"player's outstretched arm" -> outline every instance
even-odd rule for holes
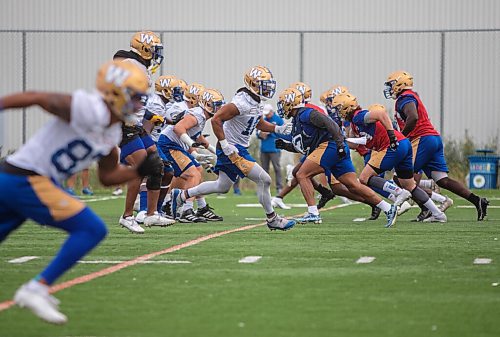
[[[5,96],[0,99],[0,109],[21,108],[29,107],[35,105],[39,106],[48,112],[58,117],[67,122],[70,121],[71,102],[72,98],[71,95],[55,93],[35,92],[23,92]]]
[[[239,111],[235,104],[229,103],[221,107],[214,115],[211,120],[212,128],[214,133],[218,140],[225,140],[225,135],[223,129],[223,122],[231,119],[238,115],[239,115]]]

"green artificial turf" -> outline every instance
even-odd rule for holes
[[[370,208],[363,205],[354,205],[323,212],[323,225],[299,225],[287,232],[270,231],[264,226],[225,235],[152,259],[158,261],[171,260],[192,262],[179,264],[138,264],[56,293],[61,302],[61,310],[70,318],[66,326],[53,326],[43,322],[27,311],[16,307],[0,312],[0,336],[122,336],[137,337],[160,336],[212,337],[237,336],[274,336],[500,336],[500,286],[491,285],[500,282],[500,208],[489,208],[489,221],[475,222],[476,209],[456,207],[469,204],[455,197],[455,206],[447,212],[449,222],[445,224],[410,223],[419,211],[414,208],[400,218],[395,228],[385,230],[383,213],[378,221],[352,222],[354,218],[369,216]],[[108,223],[109,237],[84,260],[127,260],[213,233],[261,222],[244,218],[264,218],[263,209],[235,207],[240,203],[258,203],[254,192],[246,191],[241,197],[230,194],[224,199],[209,196],[208,201],[225,218],[225,222],[202,224],[176,224],[170,227],[146,229],[145,235],[133,235],[117,225],[124,198],[88,203]],[[0,245],[0,302],[11,299],[16,289],[40,271],[57,251],[65,237],[64,233],[27,222]],[[62,277],[59,283],[109,267],[109,264],[79,264]],[[20,264],[7,263],[11,259],[29,255],[40,256],[35,260]],[[490,197],[492,206],[500,206],[499,191],[479,192]],[[257,263],[245,264],[237,262],[245,256],[263,256]],[[488,265],[472,265],[476,257],[486,257],[494,260]],[[376,258],[371,264],[355,264],[360,256],[372,256]],[[305,212],[304,207],[280,212],[290,216]],[[285,202],[304,203],[296,191]],[[337,199],[327,205],[341,204]]]

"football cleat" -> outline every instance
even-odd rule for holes
[[[135,221],[139,224],[143,224],[144,222],[144,218],[145,220],[146,214],[148,212],[144,211],[140,211],[140,213],[139,211],[135,217]]]
[[[198,223],[202,222],[206,223],[208,221],[204,218],[198,217],[194,212],[192,208],[184,210],[178,220],[179,222],[184,223]]]
[[[290,209],[292,208],[284,203],[282,198],[278,197],[273,197],[271,201],[272,206],[274,207],[278,207],[282,209]]]
[[[202,208],[198,208],[196,215],[198,217],[203,218],[208,221],[223,221],[223,217],[221,216],[216,215],[213,211],[213,208],[211,207],[207,204],[206,206]]]
[[[432,215],[429,217],[423,220],[423,222],[429,223],[434,222],[444,223],[447,222],[447,216],[443,213],[442,213],[438,215]]]
[[[164,227],[169,226],[175,223],[175,220],[166,218],[155,212],[155,214],[153,215],[146,216],[144,219],[144,225],[149,227],[156,226]]]
[[[385,212],[385,213],[387,217],[387,224],[384,226],[387,228],[393,227],[395,223],[397,218],[397,207],[394,205],[392,205],[390,210],[387,212]]]
[[[412,206],[410,202],[408,201],[404,201],[398,209],[398,216],[399,216],[407,212]]]
[[[489,201],[485,198],[480,198],[479,206],[478,204],[476,207],[478,215],[477,220],[480,221],[484,220],[484,219],[487,215],[487,208],[489,204]]]
[[[396,195],[396,199],[394,203],[395,206],[400,207],[403,203],[411,198],[412,194],[408,190],[402,189],[402,193],[397,196]]]
[[[177,217],[178,212],[180,208],[184,203],[184,200],[182,199],[182,195],[184,191],[180,189],[174,188],[171,193],[171,214],[175,217]]]
[[[285,218],[283,218],[276,214],[273,218],[269,219],[269,218],[266,220],[267,226],[270,230],[280,230],[285,231],[291,229],[294,225],[295,227],[296,221],[294,220],[289,220]]]
[[[82,189],[82,194],[92,196],[93,194],[92,190],[90,188],[86,187]]]
[[[123,190],[120,188],[116,188],[112,193],[113,196],[118,196],[123,194]]]
[[[300,223],[308,223],[321,224],[322,222],[321,216],[318,213],[317,215],[310,213],[308,213],[308,214],[300,218],[295,219]]]
[[[378,219],[379,216],[381,212],[381,210],[380,208],[376,206],[372,206],[371,216],[367,219],[370,220],[374,220]]]
[[[321,196],[318,202],[317,208],[320,209],[324,207],[328,201],[333,200],[331,199],[335,198],[335,194],[329,189],[322,186],[320,186],[320,192]]]
[[[34,289],[30,288],[29,283],[24,285],[15,292],[14,301],[19,307],[29,309],[38,317],[47,322],[55,324],[65,324],[67,321],[67,317],[58,310],[59,301],[48,293],[48,286],[47,290],[41,289]]]
[[[144,229],[136,222],[134,216],[130,216],[124,217],[120,217],[119,224],[123,227],[124,227],[130,230],[131,232],[140,234],[144,233]]]
[[[424,220],[432,215],[432,212],[430,210],[424,209],[418,214],[416,219],[410,220],[413,222],[423,222]]]
[[[169,201],[164,204],[161,209],[164,217],[171,219],[175,218],[172,216],[171,209],[171,202]]]
[[[446,200],[438,206],[438,209],[442,212],[444,212],[454,204],[453,200],[447,196],[445,196]]]

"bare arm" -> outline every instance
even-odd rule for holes
[[[115,147],[108,155],[100,159],[98,163],[98,173],[99,179],[102,184],[106,186],[117,185],[128,181],[139,176],[135,168],[119,164],[118,160],[119,158],[118,153],[118,149]]]
[[[239,114],[237,107],[232,103],[228,103],[218,110],[212,118],[211,121],[213,130],[215,135],[219,141],[225,140],[225,135],[223,129],[223,122],[231,119]]]
[[[403,114],[407,117],[405,121],[405,126],[402,132],[404,134],[403,135],[407,136],[415,127],[417,123],[418,119],[418,114],[417,109],[415,103],[412,102],[407,104],[403,107]]]
[[[181,135],[185,133],[190,129],[198,124],[197,118],[190,114],[186,114],[182,120],[180,121],[175,125],[173,130],[176,135],[180,137]]]
[[[257,124],[256,127],[258,130],[266,132],[271,133],[275,132],[275,129],[276,125],[268,122],[261,118]]]
[[[72,96],[67,94],[36,92],[24,92],[2,97],[0,100],[0,109],[19,108],[23,108],[37,105],[52,114],[67,122],[71,121],[70,120],[71,104]]]
[[[380,121],[386,130],[394,130],[393,125],[386,111],[384,110],[372,110],[374,111],[370,111],[365,115],[364,122],[367,123],[376,123],[374,122]]]

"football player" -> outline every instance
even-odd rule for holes
[[[448,177],[448,170],[444,155],[444,150],[442,140],[439,134],[432,125],[425,107],[418,94],[413,89],[413,77],[407,71],[397,71],[390,74],[386,80],[384,94],[387,99],[392,99],[396,100],[395,105],[396,118],[403,135],[407,137],[411,142],[413,150],[414,168],[414,172],[418,173],[421,169],[430,178],[434,180],[439,187],[446,189],[467,200],[475,206],[477,211],[477,220],[481,221],[486,217],[489,201],[485,198],[480,197],[473,193],[460,182]]]
[[[250,143],[250,138],[256,128],[265,132],[273,132],[283,134],[289,133],[291,126],[287,124],[277,126],[262,120],[263,106],[261,102],[273,98],[276,87],[276,82],[270,70],[264,66],[254,66],[244,74],[244,87],[239,89],[231,102],[223,106],[212,118],[212,128],[218,140],[217,151],[217,162],[214,170],[218,175],[218,180],[206,182],[187,190],[173,189],[172,194],[172,209],[175,210],[190,197],[215,193],[227,193],[238,177],[247,177],[257,184],[257,193],[259,201],[263,207],[266,214],[268,228],[272,230],[286,230],[291,228],[295,225],[295,221],[283,218],[276,214],[272,206],[270,193],[271,177],[255,161],[248,152],[248,147]]]
[[[0,194],[0,242],[29,218],[41,224],[64,230],[70,234],[55,257],[41,273],[18,289],[13,299],[19,306],[27,308],[45,321],[56,324],[65,324],[68,318],[58,310],[59,301],[49,294],[49,287],[63,274],[98,244],[107,234],[106,224],[92,210],[81,201],[67,193],[56,182],[61,182],[76,172],[89,167],[93,161],[98,161],[98,175],[102,184],[109,186],[155,173],[161,169],[156,159],[157,154],[151,154],[141,163],[131,168],[118,164],[118,145],[121,139],[121,123],[134,117],[134,113],[142,106],[141,98],[148,90],[148,79],[143,71],[131,63],[111,62],[100,67],[96,82],[97,91],[77,90],[71,94],[36,92],[23,92],[0,98],[0,106],[4,109],[29,107],[38,105],[55,117],[43,126],[26,144],[0,164],[0,190],[10,192]]]
[[[221,93],[215,89],[204,89],[198,100],[198,106],[191,108],[185,112],[183,118],[174,126],[169,126],[162,131],[158,144],[160,148],[160,153],[165,159],[171,163],[174,169],[174,178],[171,184],[171,188],[191,188],[201,183],[201,169],[198,160],[204,160],[206,156],[195,151],[189,152],[190,148],[204,148],[215,154],[215,147],[211,146],[202,134],[206,121],[210,119],[221,107],[224,103],[224,99]],[[214,214],[204,198],[197,199],[198,205],[198,212],[195,214],[193,210],[193,197],[185,201],[182,213],[178,220],[181,222],[207,222],[204,212],[210,212]],[[172,211],[172,216],[177,216],[177,209]],[[216,220],[214,217],[209,217],[210,222]]]
[[[397,215],[397,207],[388,203],[375,194],[372,190],[359,183],[356,176],[354,167],[350,159],[349,150],[339,125],[326,115],[314,109],[305,106],[299,90],[292,88],[287,88],[279,95],[278,104],[278,109],[285,117],[292,118],[292,145],[298,152],[308,155],[296,175],[298,182],[305,200],[308,205],[308,214],[297,220],[303,222],[321,223],[321,218],[314,199],[313,187],[310,178],[322,172],[329,178],[331,174],[352,193],[361,197],[366,202],[382,209],[388,217],[386,227],[391,227],[395,223]]]
[[[437,208],[426,192],[417,186],[413,176],[412,153],[410,141],[403,136],[399,131],[395,130],[384,106],[377,104],[371,105],[366,111],[360,107],[354,95],[347,93],[336,96],[333,100],[333,107],[343,120],[349,121],[354,134],[360,137],[367,137],[366,147],[372,150],[371,157],[361,173],[359,179],[365,185],[396,195],[395,205],[399,206],[410,197],[418,204],[424,206],[433,213],[425,222],[447,222],[446,215]],[[401,188],[379,176],[380,173],[392,170],[395,169]]]
[[[119,50],[112,59],[135,64],[142,69],[148,77],[151,85],[151,74],[155,72],[163,61],[163,46],[158,35],[150,31],[142,31],[134,34],[130,42],[130,51]],[[120,158],[121,162],[134,166],[142,161],[148,153],[156,152],[156,146],[154,142],[143,127],[143,120],[145,109],[141,109],[136,115],[136,118],[124,124],[122,129],[123,137],[120,147]],[[163,169],[158,176],[147,177],[146,186],[148,190],[147,197],[147,215],[144,220],[144,224],[148,226],[167,226],[173,223],[171,219],[163,218],[157,211],[157,205],[160,193]],[[124,212],[119,221],[120,225],[128,229],[134,233],[144,233],[144,229],[137,223],[133,215],[134,207],[134,203],[139,192],[142,179],[137,179],[128,181]]]

